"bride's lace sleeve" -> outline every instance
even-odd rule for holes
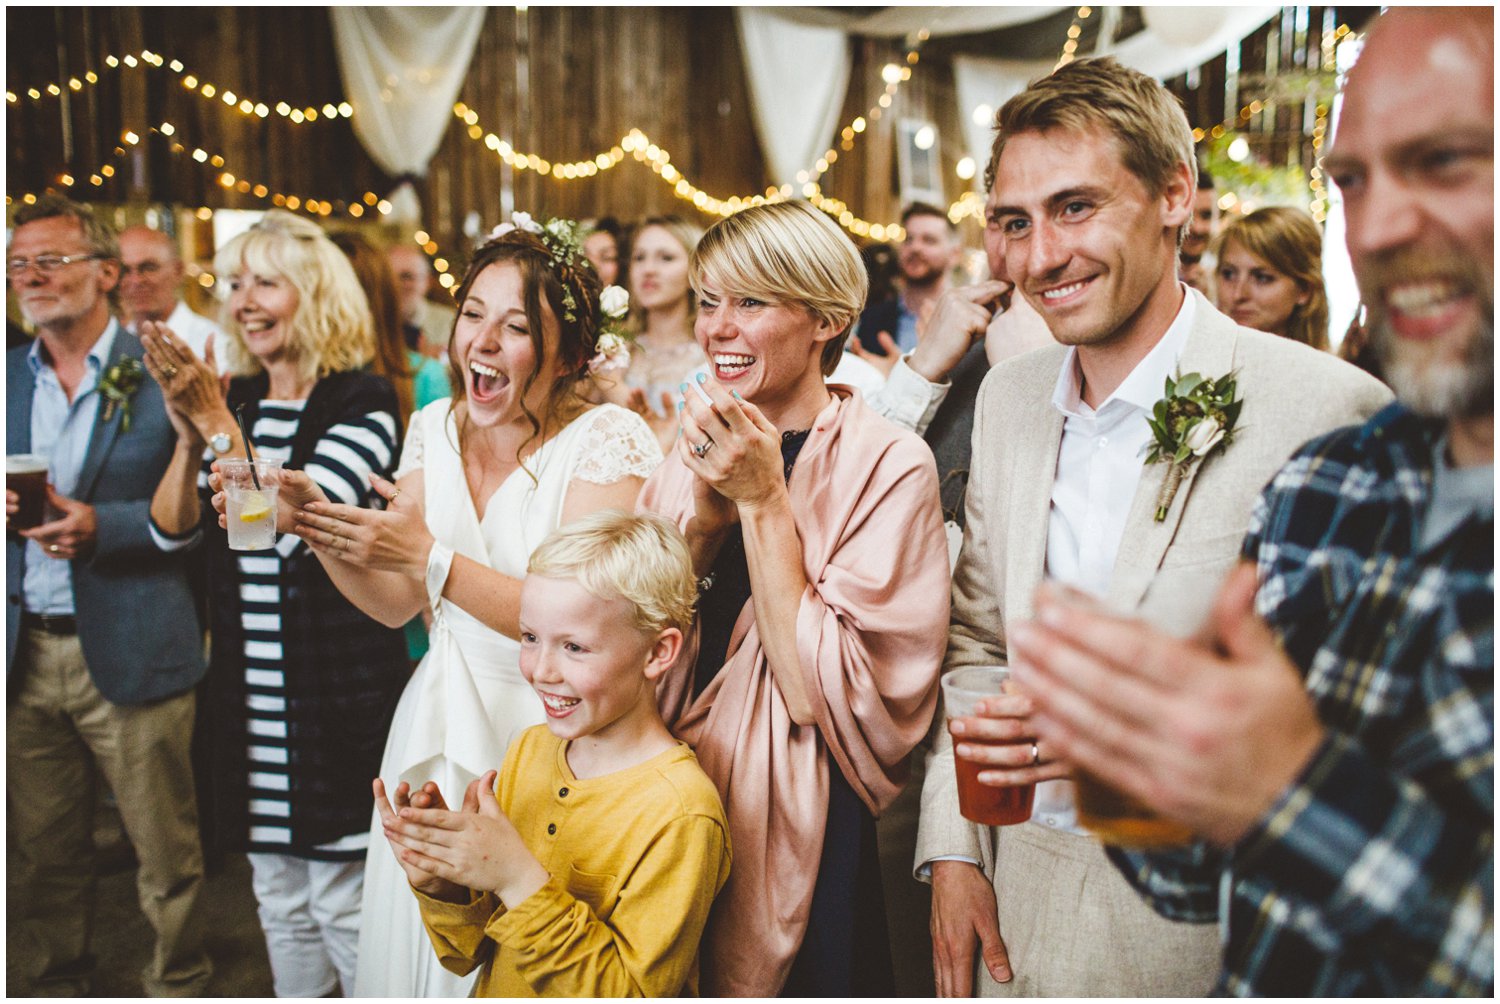
[[[631,476],[645,478],[651,475],[664,458],[654,434],[641,417],[630,411],[614,405],[601,405],[590,418],[580,445],[579,459],[573,473],[575,479],[596,484],[610,484]]]
[[[393,477],[397,480],[412,472],[424,468],[424,441],[423,430],[426,409],[412,412],[409,419],[400,460]]]

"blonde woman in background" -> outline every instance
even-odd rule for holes
[[[293,534],[290,507],[280,506],[281,539],[265,551],[231,551],[218,519],[199,520],[211,483],[204,455],[278,459],[329,498],[359,508],[372,501],[371,475],[390,475],[398,439],[398,403],[390,381],[366,370],[375,353],[373,323],[364,293],[349,262],[315,223],[275,209],[217,253],[214,269],[231,290],[222,316],[223,352],[233,378],[224,397],[211,358],[201,361],[164,325],[142,322],[148,371],[161,385],[180,444],[151,508],[153,526],[170,538],[205,532],[212,650],[207,684],[214,769],[210,810],[223,849],[247,852],[277,996],[312,997],[353,993],[369,820],[367,789],[410,667],[401,633],[370,618],[342,596],[313,552]],[[242,442],[234,412],[240,408],[252,442]]]
[[[1300,210],[1285,206],[1257,210],[1228,224],[1216,238],[1213,247],[1218,262],[1216,272],[1216,306],[1242,325],[1297,341],[1325,351],[1329,348],[1329,308],[1321,270],[1322,234],[1312,217]]]

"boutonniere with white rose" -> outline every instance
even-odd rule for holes
[[[130,427],[132,399],[141,386],[144,371],[141,362],[136,358],[126,356],[107,369],[98,384],[98,392],[104,400],[100,421],[107,423],[112,419],[117,407],[122,411],[121,431],[128,432]]]
[[[1185,473],[1215,450],[1225,448],[1232,442],[1242,403],[1236,396],[1236,383],[1233,372],[1217,378],[1205,378],[1195,372],[1166,380],[1164,397],[1156,403],[1148,422],[1154,438],[1146,457],[1146,463],[1168,462],[1168,473],[1158,494],[1155,521],[1164,522]]]

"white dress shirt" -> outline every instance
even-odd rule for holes
[[[1143,470],[1144,455],[1152,438],[1146,418],[1164,394],[1166,379],[1174,375],[1194,321],[1194,299],[1185,295],[1179,312],[1162,337],[1116,389],[1094,410],[1082,400],[1076,347],[1067,353],[1053,395],[1053,404],[1065,417],[1051,501],[1046,550],[1047,578],[1102,598],[1107,594],[1125,528]],[[1072,782],[1059,780],[1038,784],[1031,822],[1083,834],[1077,822]]]

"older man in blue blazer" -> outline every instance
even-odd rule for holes
[[[20,896],[26,946],[22,968],[36,994],[85,994],[93,964],[89,950],[95,858],[91,830],[99,773],[116,795],[126,832],[138,855],[139,903],[156,932],[156,947],[142,974],[143,988],[153,995],[202,995],[211,973],[195,908],[204,879],[189,751],[194,715],[194,688],[206,669],[182,551],[194,541],[166,539],[151,524],[151,499],[177,445],[157,384],[143,375],[141,344],[112,318],[110,298],[120,276],[116,236],[84,206],[48,196],[18,211],[6,266],[11,289],[38,337],[7,352],[7,453],[49,457],[48,520],[35,528],[12,529],[18,499],[7,489],[7,808],[11,831],[25,865]]]

